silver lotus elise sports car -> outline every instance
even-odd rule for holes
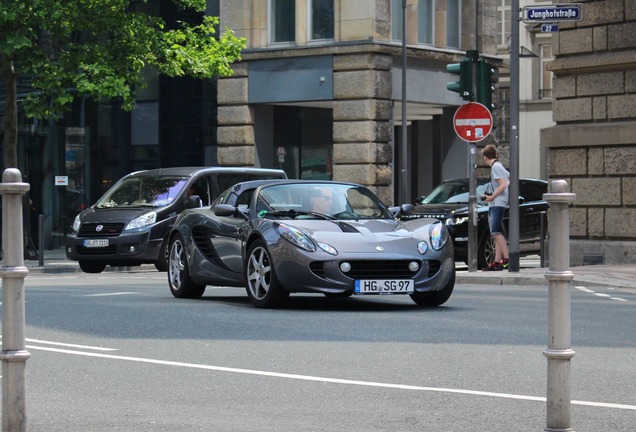
[[[400,208],[388,208],[367,188],[358,184],[326,181],[280,180],[241,182],[226,190],[208,207],[186,210],[177,219],[169,237],[168,281],[172,294],[179,298],[200,298],[208,285],[245,287],[250,301],[257,307],[277,307],[292,292],[320,293],[332,297],[346,297],[351,295],[408,294],[415,303],[422,306],[438,306],[449,300],[455,284],[455,267],[452,243],[444,225],[436,219],[428,218],[400,221]]]

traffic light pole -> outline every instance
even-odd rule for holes
[[[511,33],[510,78],[510,141],[509,162],[510,174],[509,197],[509,223],[508,227],[509,257],[509,272],[519,272],[519,259],[520,255],[519,236],[520,223],[519,216],[519,0],[511,0],[511,16],[512,24]]]
[[[468,271],[473,272],[477,271],[477,249],[478,236],[477,213],[476,178],[475,169],[476,171],[476,158],[477,148],[475,143],[469,143],[469,197],[468,201],[469,209],[468,242],[467,260],[468,262]],[[479,63],[479,51],[475,50],[470,50],[466,52],[466,56],[472,60],[472,99],[473,102],[476,98],[477,92],[477,82]]]

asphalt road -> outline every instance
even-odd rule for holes
[[[26,281],[27,346],[31,356],[26,366],[28,430],[35,431],[424,431],[539,431],[546,427],[546,397],[547,291],[542,286],[459,286],[443,308],[420,309],[406,296],[337,299],[297,294],[280,310],[258,310],[249,305],[244,290],[233,288],[208,288],[202,300],[177,300],[170,295],[164,273],[142,272],[29,276]],[[578,432],[633,431],[636,420],[636,292],[595,287],[572,289],[572,348],[576,351],[571,370],[572,426]]]

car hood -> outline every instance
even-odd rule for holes
[[[385,251],[401,252],[406,244],[416,244],[420,241],[429,239],[429,228],[432,223],[439,222],[435,219],[421,218],[415,220],[405,221],[389,220],[337,220],[333,221],[323,220],[302,220],[284,221],[285,225],[292,226],[302,229],[310,234],[315,240],[327,243],[335,247],[342,252],[363,252],[365,243],[372,250],[381,245]]]
[[[137,207],[127,208],[105,208],[97,209],[92,207],[80,213],[80,219],[82,223],[115,223],[119,222],[123,223],[127,223],[144,214],[154,211],[159,212],[166,209],[164,208]]]
[[[432,217],[440,219],[446,219],[452,216],[462,216],[468,214],[468,205],[465,203],[445,203],[441,204],[436,204],[416,205],[413,212],[420,217],[424,216],[428,217]],[[487,211],[488,207],[487,205],[477,205],[477,212]]]

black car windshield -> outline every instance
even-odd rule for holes
[[[453,180],[444,182],[439,185],[428,195],[421,200],[418,204],[424,205],[427,204],[448,204],[452,203],[467,204],[469,200],[469,188],[468,179],[464,179],[462,180]],[[477,183],[476,194],[478,201],[481,201],[481,197],[487,188],[487,180],[478,179]]]
[[[323,216],[330,218],[357,220],[362,219],[392,219],[393,217],[384,204],[368,189],[363,186],[334,183],[304,182],[302,183],[294,183],[278,184],[261,188],[257,201],[257,214],[262,217],[270,216],[277,217],[309,217],[313,218]]]
[[[96,207],[101,208],[128,207],[162,207],[171,204],[183,189],[187,182],[186,178],[175,176],[140,176],[126,178],[119,182],[112,188],[97,202]]]

